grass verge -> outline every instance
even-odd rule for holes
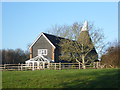
[[[84,69],[86,70],[80,69],[71,69],[69,70],[49,70],[31,71],[3,71],[2,74],[2,87],[5,88],[119,88],[120,78],[119,80],[120,73],[120,69]]]

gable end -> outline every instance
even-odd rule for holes
[[[29,48],[29,49],[32,48],[33,45],[37,42],[39,38],[43,35],[48,42],[52,45],[54,49],[56,48],[52,43],[44,34],[45,33],[41,33],[37,38],[31,45]]]

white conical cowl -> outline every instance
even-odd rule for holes
[[[82,31],[88,31],[88,23],[89,22],[85,21],[81,30]]]

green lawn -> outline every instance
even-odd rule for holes
[[[87,70],[79,69],[81,70],[78,69],[74,70],[49,70],[31,71],[3,71],[2,74],[2,87],[5,88],[118,88],[118,83],[120,83],[120,79],[117,77],[120,76],[120,69],[85,69]]]

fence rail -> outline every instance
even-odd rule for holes
[[[7,71],[5,70],[12,71],[14,70],[17,71],[32,70],[43,70],[47,69],[52,70],[52,69],[56,70],[69,69],[82,69],[82,64],[80,63],[50,63],[43,65],[39,66],[35,66],[34,64],[34,66],[26,64],[8,64],[0,65],[0,71]],[[86,68],[98,68],[98,66],[92,65],[86,65]]]

